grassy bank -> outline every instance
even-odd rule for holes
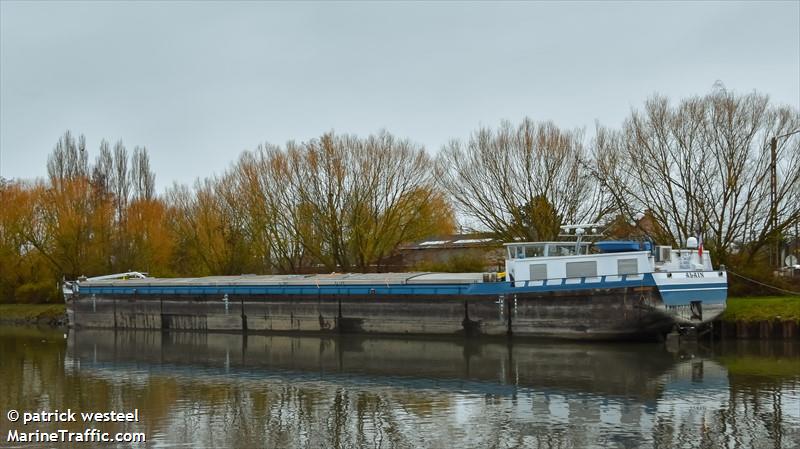
[[[734,297],[728,298],[727,308],[722,316],[722,320],[727,321],[754,321],[773,320],[779,317],[780,320],[791,320],[796,321],[800,320],[800,296],[770,296],[768,297]]]
[[[0,323],[7,324],[44,324],[55,325],[64,321],[65,313],[65,304],[0,304]]]

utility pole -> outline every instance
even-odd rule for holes
[[[800,128],[791,132],[770,138],[771,161],[770,170],[770,226],[773,228],[771,233],[774,240],[770,252],[774,251],[774,258],[770,258],[774,267],[779,269],[783,263],[781,259],[781,237],[778,228],[778,209],[777,186],[777,140],[788,137],[794,134],[800,133]]]
[[[777,169],[776,165],[777,153],[777,137],[772,137],[770,141],[771,154],[770,175],[770,224],[772,228],[772,235],[774,240],[772,250],[770,252],[774,251],[774,258],[771,260],[776,268],[780,268],[781,264],[780,257],[780,237],[777,231]]]
[[[795,248],[794,249],[794,256],[796,257],[800,256],[800,224],[799,222],[795,222],[794,243]],[[792,272],[796,274],[798,273],[794,272]]]

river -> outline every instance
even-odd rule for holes
[[[572,447],[737,447],[800,448],[800,344],[780,341],[731,342],[670,348],[657,344],[572,344],[531,341],[476,341],[346,337],[236,335],[174,332],[64,331],[3,326],[0,335],[0,447],[172,447],[189,448],[306,447],[457,448]],[[134,422],[57,422],[23,422],[24,414],[56,411],[137,413]],[[36,441],[37,433],[86,434],[88,428],[114,435],[123,432],[143,433],[145,443],[56,443]],[[33,443],[18,440],[23,432],[34,438]],[[20,413],[20,421],[9,421],[12,410]]]

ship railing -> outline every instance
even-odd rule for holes
[[[633,273],[614,275],[583,276],[579,277],[566,277],[550,278],[534,280],[522,280],[509,282],[515,287],[530,287],[547,286],[570,285],[598,284],[610,282],[617,282],[640,281],[644,280],[645,275],[653,273],[647,272]]]
[[[575,277],[564,277],[548,278],[536,280],[522,280],[508,281],[514,288],[522,287],[552,286],[565,285],[579,285],[600,283],[615,282],[643,281],[646,275],[652,275],[654,272],[641,272],[637,273],[632,273],[612,275],[585,276]],[[725,273],[724,269],[713,270],[719,277],[723,277]],[[668,278],[671,278],[673,273],[666,273]],[[714,278],[708,278],[710,282]],[[707,270],[702,273],[709,273]],[[680,274],[686,272],[676,272]]]

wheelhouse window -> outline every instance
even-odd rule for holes
[[[568,245],[552,245],[550,249],[550,256],[569,256],[577,254],[575,244],[570,244]]]
[[[526,245],[525,248],[525,253],[527,258],[536,257],[541,257],[545,255],[544,245]]]
[[[526,258],[541,257],[545,255],[545,249],[544,245],[538,244],[533,245],[517,245],[508,247],[508,257],[511,259],[519,259]]]
[[[589,243],[559,242],[545,242],[541,243],[532,243],[513,245],[507,247],[507,257],[510,259],[517,259],[543,257],[557,257],[566,256],[585,255],[589,253]]]

